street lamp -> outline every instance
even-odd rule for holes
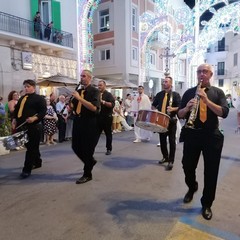
[[[170,75],[169,63],[169,59],[170,57],[174,58],[176,55],[174,53],[170,54],[170,49],[171,48],[167,47],[163,50],[165,50],[165,54],[160,54],[159,58],[160,57],[162,60],[165,56],[166,60],[165,72],[164,74],[166,77]]]

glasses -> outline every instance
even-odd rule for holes
[[[202,74],[200,73],[206,74],[210,71],[208,70],[205,69],[201,70],[197,70],[197,74]]]
[[[87,76],[85,75],[81,75],[82,78],[85,78]]]

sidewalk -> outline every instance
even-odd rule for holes
[[[83,185],[76,185],[75,180],[81,176],[83,165],[72,152],[70,142],[60,143],[54,146],[40,146],[43,160],[43,167],[33,171],[30,178],[23,180],[18,179],[23,164],[25,151],[12,152],[8,155],[0,156],[0,192],[1,196],[0,209],[0,239],[11,240],[131,240],[211,240],[219,239],[232,240],[240,240],[240,191],[239,187],[240,157],[239,143],[240,135],[235,133],[236,127],[236,114],[235,109],[231,109],[230,116],[222,122],[225,138],[216,198],[212,208],[213,212],[213,217],[211,221],[207,221],[202,218],[200,201],[203,184],[203,166],[202,159],[200,159],[197,175],[199,186],[199,190],[194,196],[192,203],[184,205],[182,200],[187,190],[181,165],[182,149],[182,144],[177,144],[176,162],[172,171],[165,171],[165,167],[156,163],[161,159],[160,149],[156,146],[158,142],[158,135],[154,134],[150,142],[143,143],[133,143],[134,137],[133,131],[119,133],[113,135],[113,151],[111,156],[105,156],[105,138],[103,134],[96,150],[95,157],[98,161],[93,171],[93,180]]]

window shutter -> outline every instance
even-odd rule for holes
[[[54,23],[54,28],[59,29],[57,30],[61,30],[61,6],[59,1],[53,0],[52,1],[52,20]]]

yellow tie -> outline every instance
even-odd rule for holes
[[[162,113],[166,113],[167,97],[167,94],[169,93],[165,92],[165,94],[162,105],[161,111]]]
[[[76,113],[79,114],[80,114],[81,110],[82,104],[79,100],[78,103],[76,110]],[[82,90],[81,93],[80,97],[81,96],[83,98],[84,98],[84,94],[85,90]]]
[[[28,95],[25,95],[22,100],[20,106],[18,113],[17,117],[18,115],[18,118],[22,117],[22,114],[25,103],[28,97]]]
[[[200,97],[200,107],[199,105],[200,109],[200,118],[201,122],[203,122],[204,123],[207,119],[207,106],[206,105]]]

